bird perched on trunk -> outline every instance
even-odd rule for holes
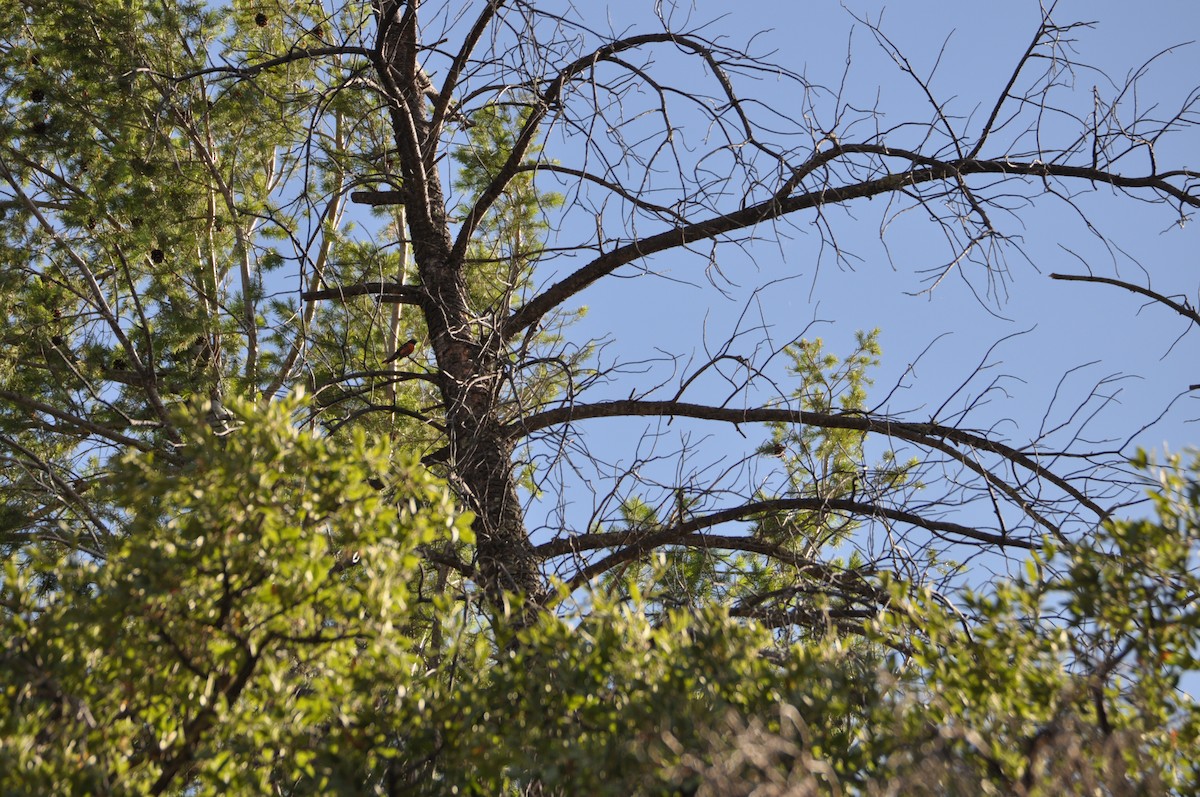
[[[386,364],[409,357],[415,350],[417,343],[416,339],[410,338],[397,349],[395,353],[383,362]]]

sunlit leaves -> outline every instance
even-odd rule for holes
[[[955,730],[954,754],[1014,783],[1055,785],[1070,777],[1098,778],[1100,782],[1137,784],[1153,793],[1169,788],[1183,794],[1195,790],[1200,774],[1192,764],[1200,720],[1195,701],[1178,691],[1181,674],[1194,669],[1200,634],[1196,605],[1200,579],[1196,574],[1197,510],[1194,488],[1200,476],[1200,462],[1174,457],[1158,470],[1159,488],[1153,494],[1157,519],[1109,520],[1094,537],[1033,555],[1023,579],[996,584],[988,594],[967,594],[962,609],[973,619],[968,628],[963,616],[945,610],[945,599],[925,590],[912,595],[897,588],[892,613],[881,627],[901,633],[910,649],[908,676],[920,704],[907,708],[911,731],[926,727]]]
[[[414,649],[403,629],[411,622],[417,546],[439,539],[470,539],[469,517],[456,517],[445,489],[413,463],[396,463],[361,436],[337,446],[293,428],[294,403],[282,403],[264,412],[233,402],[232,430],[216,438],[203,412],[182,424],[185,467],[164,467],[152,455],[130,455],[115,475],[132,531],[102,564],[64,557],[31,561],[21,570],[9,559],[2,616],[7,637],[19,640],[5,655],[6,777],[28,789],[42,770],[48,792],[79,791],[109,779],[119,791],[139,792],[160,777],[174,777],[197,793],[256,788],[279,779],[309,778],[318,785],[343,765],[363,711],[374,716],[390,692],[413,677]],[[59,587],[42,594],[29,574],[54,567]],[[390,470],[394,492],[389,501],[365,479]],[[361,778],[378,752],[364,747],[352,766]],[[317,737],[323,746],[303,758],[293,755]],[[75,768],[62,751],[89,751]]]

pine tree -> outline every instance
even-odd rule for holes
[[[731,292],[740,278],[727,262],[792,222],[809,224],[840,259],[831,213],[867,199],[926,214],[954,251],[933,282],[971,263],[991,290],[1014,234],[1002,225],[1028,205],[1101,187],[1171,207],[1179,223],[1200,203],[1195,171],[1136,160],[1148,145],[1190,131],[1194,94],[1176,110],[1125,119],[1145,72],[1077,106],[1059,93],[1076,61],[1050,8],[1002,92],[962,122],[873,23],[869,27],[903,74],[918,80],[936,112],[898,125],[665,11],[656,29],[605,34],[586,11],[499,0],[437,7],[410,0],[314,4],[34,0],[0,8],[0,310],[0,548],[4,556],[0,770],[6,790],[75,793],[292,793],[739,792],[764,783],[870,790],[894,781],[1030,794],[1078,783],[1185,790],[1195,784],[1196,711],[1171,691],[1194,654],[1195,467],[1177,460],[1160,472],[1156,522],[1118,519],[1148,479],[1130,473],[1127,451],[1093,451],[1076,428],[1012,432],[977,420],[982,402],[949,385],[945,405],[899,414],[869,390],[885,333],[862,332],[846,357],[788,319],[753,319],[761,285],[734,328],[678,350],[636,337],[630,317],[597,334],[582,302],[592,285],[623,285],[631,307],[649,280]],[[1025,575],[966,592],[978,561],[1029,565]],[[751,79],[769,72],[813,110],[781,110]],[[1190,306],[1144,288],[1137,291],[1195,321]],[[670,320],[677,297],[651,308]]]

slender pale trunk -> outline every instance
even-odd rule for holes
[[[407,220],[404,205],[394,206],[394,220],[397,233],[401,237],[400,246],[400,266],[397,279],[400,284],[407,284],[409,277],[409,251],[407,239]],[[388,352],[394,352],[400,347],[403,330],[401,325],[403,304],[397,302],[392,304],[389,325]],[[396,402],[396,382],[390,380],[387,384],[386,393],[388,403],[394,406]],[[396,361],[392,363],[392,372],[399,371],[403,363]]]

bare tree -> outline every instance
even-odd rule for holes
[[[37,362],[43,386],[0,388],[11,433],[3,439],[9,491],[29,509],[11,534],[55,535],[50,521],[67,512],[89,531],[68,543],[99,553],[119,522],[87,491],[104,488],[103,460],[119,446],[155,449],[176,460],[169,406],[174,395],[209,397],[218,431],[229,392],[262,401],[299,382],[315,389],[313,421],[333,432],[365,423],[420,449],[476,515],[477,546],[467,559],[451,548],[429,554],[442,573],[457,572],[498,606],[507,591],[524,595],[526,617],[553,598],[552,574],[572,587],[626,572],[666,550],[729,591],[737,613],[783,627],[856,629],[888,599],[875,577],[884,571],[935,584],[925,552],[950,548],[958,558],[1037,547],[1043,538],[1084,534],[1132,497],[1121,445],[1090,446],[1073,426],[1008,437],[980,420],[979,394],[950,385],[943,405],[917,415],[893,414],[861,392],[874,345],[868,338],[846,365],[825,365],[803,329],[756,317],[753,299],[733,329],[697,352],[661,352],[639,361],[605,339],[577,340],[569,323],[588,288],[629,275],[658,273],[667,257],[694,264],[716,298],[729,282],[724,259],[758,251],[796,224],[812,225],[835,258],[843,257],[834,209],[878,196],[896,213],[920,210],[952,249],[922,287],[930,291],[955,272],[991,291],[1018,245],[1008,228],[1045,201],[1079,206],[1077,192],[1099,188],[1163,206],[1164,222],[1184,221],[1200,203],[1196,172],[1157,163],[1161,140],[1191,132],[1199,94],[1148,112],[1133,102],[1146,68],[1076,109],[1064,77],[1085,67],[1071,46],[1087,25],[1062,22],[1049,5],[1001,91],[970,118],[960,118],[874,21],[858,20],[928,102],[898,123],[747,49],[661,3],[654,29],[608,33],[583,10],[515,0],[440,4],[378,0],[253,20],[271,39],[232,38],[226,63],[185,42],[166,60],[132,50],[121,79],[149,96],[136,119],[161,180],[191,178],[206,186],[188,264],[178,268],[196,311],[165,335],[156,319],[181,300],[138,269],[162,262],[124,205],[80,213],[94,180],[66,155],[53,163],[7,144],[0,157],[6,204],[22,219],[7,234],[47,265],[37,269],[72,320],[26,319],[37,331],[12,362]],[[478,249],[491,218],[524,185],[565,195],[564,207],[545,211],[554,231]],[[480,144],[468,136],[483,114],[500,112],[511,122],[511,137],[479,160],[477,185],[461,190],[454,182]],[[611,463],[595,448],[614,418],[653,421],[628,440],[629,454]],[[297,304],[274,303],[262,271],[285,261],[303,286]],[[356,239],[344,229],[350,201],[385,215],[379,241]],[[784,108],[753,90],[766,75],[798,101]],[[416,359],[382,363],[408,332],[421,337]],[[762,561],[788,577],[730,583]],[[237,129],[256,104],[279,117]],[[835,560],[830,547],[848,539],[860,554]],[[267,232],[293,248],[286,257],[264,243]],[[91,212],[112,235],[89,234]],[[396,386],[420,385],[405,402]]]

